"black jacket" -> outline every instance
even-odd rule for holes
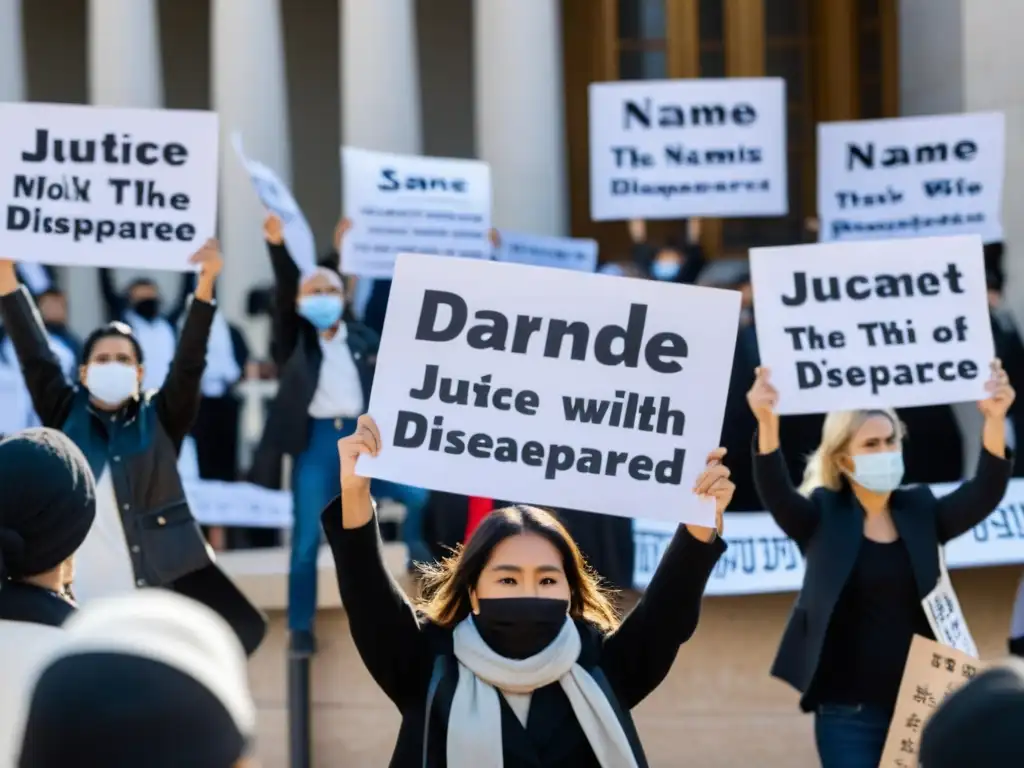
[[[762,502],[780,528],[796,543],[807,562],[802,586],[784,632],[771,673],[802,692],[801,706],[808,712],[817,704],[807,695],[816,674],[830,619],[855,565],[863,537],[863,511],[849,487],[837,492],[819,487],[807,498],[796,492],[779,449],[769,454],[757,454],[755,443],[754,479]],[[975,476],[949,495],[937,499],[928,486],[912,486],[895,491],[890,499],[892,518],[909,555],[919,596],[923,598],[935,588],[940,572],[937,548],[979,524],[996,508],[1005,493],[1012,472],[1012,460],[997,458],[983,449]]]
[[[194,421],[200,400],[200,384],[205,364],[207,338],[215,309],[211,303],[192,301],[172,365],[162,389],[132,400],[113,415],[93,409],[86,389],[68,384],[49,346],[42,322],[24,287],[0,299],[0,310],[15,348],[33,404],[44,426],[60,429],[72,439],[84,453],[97,477],[109,466],[114,491],[121,508],[121,520],[138,587],[153,586],[172,588],[210,605],[232,623],[249,652],[256,649],[265,631],[265,620],[215,566],[198,525],[191,514],[177,468],[178,452]],[[221,604],[214,603],[207,592],[227,601]]]
[[[252,481],[270,488],[280,487],[281,457],[286,454],[296,457],[305,451],[308,441],[308,407],[316,392],[322,358],[319,335],[315,327],[297,313],[296,303],[301,277],[286,248],[282,246],[268,246],[275,277],[274,354],[278,370],[278,391],[269,409],[263,434],[255,454],[251,474]],[[348,334],[348,344],[359,375],[363,391],[364,412],[368,403],[379,341],[379,337],[367,327],[355,321],[350,315],[346,318]]]
[[[388,575],[383,562],[376,522],[348,531],[342,527],[341,499],[337,497],[325,510],[321,520],[334,556],[340,592],[355,644],[371,676],[402,713],[402,722],[390,767],[418,768],[422,766],[427,694],[436,663],[444,670],[432,705],[428,736],[428,767],[444,767],[449,710],[458,674],[452,648],[452,630],[419,621],[400,588]],[[615,632],[605,637],[588,624],[578,621],[583,646],[579,662],[584,668],[603,673],[603,686],[629,737],[641,768],[647,766],[629,712],[660,684],[668,673],[682,644],[691,637],[697,626],[701,602],[707,579],[726,546],[722,538],[704,545],[680,526],[643,597]],[[526,731],[506,704],[502,702],[502,734],[505,768],[546,767],[598,768],[598,762],[558,683],[534,691]]]
[[[5,580],[0,583],[0,623],[7,621],[39,624],[54,627],[59,627],[76,612],[75,607],[63,598],[46,589],[19,581]]]

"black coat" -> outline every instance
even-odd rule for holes
[[[758,455],[755,445],[754,478],[762,502],[784,533],[794,540],[807,561],[803,583],[789,619],[771,673],[804,694],[800,705],[808,712],[816,705],[807,694],[815,677],[832,614],[853,571],[863,537],[863,511],[848,486],[839,492],[819,487],[807,498],[796,492],[780,451]],[[995,509],[1005,494],[1012,470],[1012,459],[997,458],[983,449],[975,476],[949,495],[937,499],[928,486],[913,486],[894,491],[890,502],[892,518],[908,552],[919,596],[923,599],[935,586],[940,574],[938,548],[981,522]]]
[[[402,723],[390,767],[395,768],[422,768],[424,733],[428,733],[428,767],[444,768],[449,709],[457,674],[452,651],[452,630],[419,621],[404,595],[385,570],[375,522],[355,529],[343,529],[340,497],[327,506],[321,520],[334,556],[340,592],[356,647],[373,678],[401,712]],[[605,637],[588,624],[578,621],[583,646],[579,662],[585,669],[601,670],[627,736],[633,743],[638,765],[646,766],[629,712],[664,680],[681,646],[691,637],[697,626],[701,601],[707,579],[727,544],[720,538],[709,544],[701,543],[680,526],[644,596],[615,632]],[[597,761],[558,683],[535,690],[525,730],[507,705],[502,701],[502,738],[505,768],[547,767],[598,768]],[[438,656],[448,673],[439,681],[428,732],[425,727],[427,692]]]

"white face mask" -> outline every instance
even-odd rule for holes
[[[864,488],[879,493],[886,493],[896,490],[901,484],[904,473],[904,464],[901,450],[887,452],[857,455],[853,456],[854,468],[853,472],[849,474],[852,480]]]
[[[100,401],[108,405],[115,406],[134,396],[138,390],[138,373],[136,367],[127,364],[115,363],[93,363],[88,366],[85,385],[91,395]]]

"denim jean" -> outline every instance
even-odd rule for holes
[[[321,539],[320,515],[326,505],[340,493],[340,483],[337,441],[355,431],[356,419],[310,419],[307,450],[297,458],[293,466],[292,485],[294,520],[289,579],[289,602],[288,611],[289,629],[293,631],[311,631],[316,610],[317,590],[317,560]],[[430,557],[423,539],[424,512],[429,498],[429,490],[373,479],[370,491],[378,498],[390,498],[403,504],[407,511],[401,533],[413,559],[421,560]]]
[[[815,717],[815,738],[822,768],[877,768],[881,758],[892,714],[881,708],[864,705],[851,705],[825,704],[818,707]]]

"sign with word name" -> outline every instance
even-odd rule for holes
[[[761,363],[771,369],[771,382],[779,392],[779,414],[817,413],[858,408],[907,407],[984,400],[994,349],[988,309],[981,238],[975,235],[852,243],[836,243],[751,249],[750,261]]]
[[[403,253],[398,260],[378,356],[369,411],[377,421],[384,445],[378,457],[360,457],[359,474],[438,490],[626,516],[642,515],[712,526],[715,505],[692,494],[693,483],[719,441],[739,313],[738,292],[491,262],[465,261]]]
[[[733,513],[725,512],[724,535],[729,547],[716,564],[704,593],[711,596],[793,592],[800,591],[803,582],[805,563],[797,545],[785,535],[767,512]],[[1024,479],[1012,479],[1000,505],[991,515],[968,532],[947,543],[944,548],[948,566],[953,569],[1023,564],[1024,560]],[[635,566],[633,587],[641,589],[648,585],[676,529],[677,525],[639,518],[634,524]],[[959,487],[960,482],[929,485],[935,496],[943,496]]]
[[[277,216],[281,221],[283,229],[283,238],[289,254],[302,275],[308,275],[315,271],[317,264],[317,253],[315,239],[309,223],[288,187],[272,169],[260,162],[250,159],[245,153],[241,135],[237,131],[231,135],[232,144],[237,156],[249,175],[258,198],[267,211]]]
[[[341,260],[347,275],[391,279],[396,256],[403,252],[490,260],[491,194],[489,165],[479,161],[390,154],[343,146],[341,153],[344,209],[352,225],[343,238]]]
[[[976,658],[978,657],[978,650],[971,634],[946,567],[943,549],[940,545],[938,552],[940,567],[940,574],[936,586],[922,601],[923,610],[937,641],[944,645]]]
[[[1005,159],[1005,121],[1002,113],[979,113],[818,124],[818,192],[819,238],[823,241],[879,239],[967,234],[979,234],[987,243],[1002,240],[1001,205]]]
[[[98,266],[188,271],[188,260],[215,231],[217,217],[218,121],[215,112],[131,109],[26,103],[0,103],[0,120],[4,138],[0,152],[0,253],[19,261],[75,266]]]
[[[596,221],[676,218],[688,216],[780,216],[788,212],[785,82],[779,78],[727,78],[715,79],[648,80],[592,83],[589,88],[591,218]]]
[[[593,272],[597,269],[598,253],[598,243],[592,239],[553,237],[515,233],[502,230],[499,234],[499,244],[494,253],[494,259],[498,261],[538,266],[570,269],[585,272]]]
[[[915,634],[911,645],[879,768],[917,768],[922,733],[927,722],[944,700],[982,671],[987,665],[970,656]]]

